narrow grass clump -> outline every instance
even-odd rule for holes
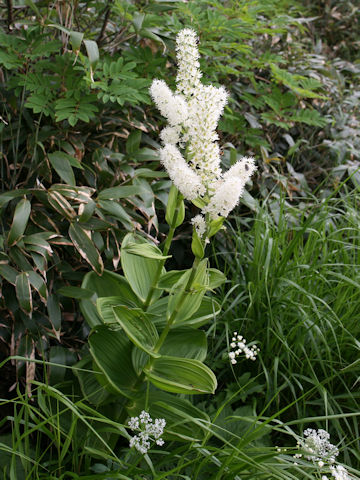
[[[221,248],[220,260],[225,260],[228,278],[234,283],[230,293],[224,299],[226,313],[223,317],[228,327],[227,340],[230,344],[232,331],[237,330],[247,338],[257,340],[261,349],[260,362],[251,362],[251,372],[259,376],[262,390],[258,403],[268,414],[286,408],[281,420],[302,419],[301,430],[309,427],[307,417],[319,417],[319,426],[329,426],[333,438],[337,438],[345,463],[356,465],[360,460],[360,450],[358,422],[359,396],[358,380],[360,371],[359,357],[360,313],[360,275],[358,267],[360,260],[360,195],[356,191],[325,200],[310,198],[293,208],[283,199],[275,212],[271,201],[265,201],[259,209],[251,228],[243,232],[244,219],[238,217]],[[249,369],[249,363],[233,366],[233,372],[238,382],[240,373]],[[223,381],[234,381],[229,368],[223,375]]]

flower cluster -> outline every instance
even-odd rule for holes
[[[165,443],[161,437],[163,433],[166,423],[165,419],[160,418],[153,421],[148,412],[142,411],[138,417],[131,417],[127,424],[132,431],[139,431],[139,433],[131,438],[129,444],[130,448],[135,447],[141,454],[146,454],[150,447],[150,441],[155,441],[157,445],[161,446]]]
[[[317,430],[309,428],[303,432],[304,439],[298,442],[298,447],[304,451],[305,458],[316,463],[321,467],[326,463],[333,464],[339,452],[337,447],[329,442],[330,434],[326,431],[322,429]],[[300,458],[303,454],[296,454],[295,457]]]
[[[322,469],[324,467],[330,471],[332,477],[336,480],[352,480],[352,479],[345,467],[339,464],[335,465],[339,451],[337,447],[330,443],[330,434],[326,431],[322,429],[315,430],[315,429],[308,428],[303,433],[304,438],[298,441],[297,446],[304,452],[293,455],[296,458],[300,458],[304,455],[306,459],[316,463],[318,467]],[[328,475],[322,475],[321,480],[329,480]]]
[[[243,353],[247,359],[255,361],[257,355],[260,350],[256,345],[249,347],[246,344],[246,339],[242,336],[237,333],[239,332],[234,332],[230,346],[234,350],[228,353],[232,364],[236,364],[237,362],[236,357]]]
[[[164,81],[154,80],[150,88],[150,94],[162,114],[170,124],[161,131],[160,136],[164,146],[160,151],[160,159],[174,184],[186,199],[193,200],[200,197],[205,205],[202,209],[202,221],[198,218],[193,222],[201,238],[207,230],[202,227],[206,219],[215,219],[219,217],[226,217],[239,201],[246,183],[256,169],[253,158],[243,157],[224,174],[221,169],[221,156],[216,128],[229,96],[224,88],[202,84],[200,67],[197,34],[191,29],[182,29],[177,36],[176,41],[178,72],[176,79],[177,87],[175,94],[170,90]]]

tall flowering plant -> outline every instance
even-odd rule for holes
[[[82,287],[93,292],[93,297],[81,301],[82,312],[93,329],[89,339],[90,355],[82,360],[79,380],[85,394],[93,403],[111,402],[119,394],[124,399],[122,414],[137,419],[147,411],[153,416],[166,418],[166,435],[175,435],[179,438],[195,439],[199,433],[194,425],[188,426],[189,418],[207,418],[188,401],[172,394],[195,394],[214,393],[217,383],[214,373],[203,363],[207,354],[207,342],[205,333],[198,329],[220,311],[219,304],[206,293],[222,284],[225,280],[223,273],[209,267],[205,254],[205,248],[210,239],[222,226],[224,219],[237,204],[247,181],[255,170],[254,159],[245,156],[226,172],[222,172],[216,127],[227,101],[228,94],[224,88],[202,84],[196,33],[190,29],[184,29],[177,35],[176,46],[178,65],[177,88],[174,93],[162,80],[154,80],[150,89],[150,95],[169,124],[159,133],[163,144],[159,152],[160,161],[167,171],[173,183],[169,193],[166,215],[169,231],[162,250],[139,235],[129,234],[124,238],[121,249],[122,276],[108,271],[100,277],[93,273],[87,274]],[[184,199],[192,202],[201,210],[192,220],[193,226],[192,249],[195,258],[192,267],[184,271],[166,271],[165,266],[175,230],[184,220]],[[91,366],[97,371],[96,382],[86,368]],[[141,432],[148,438],[151,433]],[[144,441],[136,443],[142,448]]]

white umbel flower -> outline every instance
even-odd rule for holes
[[[166,423],[165,419],[160,418],[153,421],[149,413],[143,410],[138,417],[131,417],[127,424],[132,431],[141,430],[129,440],[129,444],[130,448],[136,448],[141,454],[146,454],[150,447],[150,441],[155,441],[156,445],[163,446],[164,441],[161,437],[163,434]]]
[[[330,468],[332,476],[336,479],[334,480],[352,480],[352,478],[349,474],[345,467],[344,467],[341,465],[337,465],[336,467],[332,466]]]
[[[177,87],[177,91],[185,95],[185,97],[189,97],[194,93],[194,89],[201,85],[200,80],[202,75],[200,71],[199,57],[199,53],[197,45],[198,39],[196,32],[192,29],[186,28],[179,32],[176,39],[176,47],[178,66],[178,73],[176,79]]]
[[[260,350],[256,345],[248,346],[246,344],[246,340],[243,336],[238,334],[238,332],[234,332],[230,346],[233,350],[229,352],[228,356],[232,364],[236,364],[237,362],[236,358],[242,354],[246,357],[245,358],[250,360],[255,361],[258,354]]]
[[[167,144],[164,148],[159,151],[160,155],[160,161],[166,169],[170,178],[178,189],[186,199],[193,200],[205,193],[205,188],[201,181],[201,179],[190,167],[186,162],[181,153],[176,147],[177,146]]]
[[[188,116],[188,110],[186,102],[180,95],[174,95],[173,93],[164,81],[154,79],[150,88],[150,94],[161,113],[169,122],[170,126],[175,126],[184,123]]]
[[[304,438],[298,442],[298,446],[304,451],[305,458],[316,463],[320,462],[334,464],[339,452],[338,448],[329,442],[330,434],[326,430],[322,429],[315,430],[315,429],[308,428],[303,433]],[[297,454],[297,458],[301,458],[301,454]]]

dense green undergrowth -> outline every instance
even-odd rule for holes
[[[116,0],[107,2],[7,2],[0,12],[0,158],[1,206],[0,243],[1,313],[0,332],[1,392],[0,440],[2,479],[72,478],[189,479],[320,479],[323,472],[310,461],[293,459],[297,443],[306,427],[327,429],[340,451],[339,458],[357,478],[359,465],[359,273],[359,153],[360,149],[357,14],[350,1],[303,4],[292,0],[234,1],[142,2]],[[163,121],[152,104],[147,90],[153,78],[174,79],[174,35],[185,26],[192,26],[200,36],[201,67],[206,83],[225,85],[231,96],[219,126],[226,169],[241,155],[255,155],[259,173],[211,252],[211,266],[224,268],[228,282],[212,294],[224,312],[205,327],[209,348],[207,361],[220,381],[215,396],[200,396],[192,402],[205,413],[205,418],[182,417],[185,429],[203,434],[182,442],[167,436],[165,448],[155,448],[143,457],[131,449],[121,402],[99,406],[86,397],[77,368],[93,371],[93,364],[76,365],[86,355],[89,330],[78,304],[87,294],[80,287],[87,272],[120,271],[120,247],[125,234],[136,231],[161,247],[167,231],[165,212],[170,182],[161,168],[155,151]],[[232,366],[227,355],[234,330],[262,348],[255,363],[245,359]],[[176,235],[167,269],[188,267],[190,227],[186,222]]]

